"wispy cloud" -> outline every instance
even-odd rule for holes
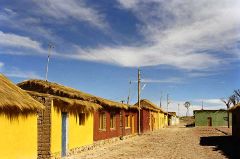
[[[192,101],[197,102],[199,102],[197,103],[203,102],[204,105],[212,105],[225,106],[223,102],[222,102],[220,98],[218,99],[215,98],[211,99],[196,99]]]
[[[25,33],[26,33],[29,35],[40,38],[44,38],[45,40],[52,41],[58,41],[62,40],[61,38],[54,34],[50,28],[48,27],[44,27],[43,22],[38,16],[31,15],[27,15],[23,13],[18,10],[18,12],[12,11],[14,10],[7,8],[3,8],[2,11],[0,7],[0,26],[9,26],[7,27],[20,32]],[[30,9],[28,12],[31,13]]]
[[[132,12],[138,19],[140,23],[136,24],[139,33],[145,38],[143,44],[115,45],[110,46],[106,44],[85,48],[70,46],[69,52],[59,51],[55,54],[60,57],[91,61],[116,65],[125,67],[154,66],[170,66],[179,69],[188,70],[206,70],[217,69],[228,64],[230,60],[240,57],[239,48],[236,43],[239,41],[240,35],[239,29],[240,23],[240,1],[232,0],[219,0],[216,4],[216,0],[186,1],[173,0],[171,1],[147,0],[118,0],[120,8]],[[35,0],[34,3],[40,10],[36,11],[35,16],[44,15],[50,18],[54,18],[58,21],[73,20],[86,22],[97,28],[105,28],[107,24],[107,20],[101,12],[88,4],[84,1],[71,0],[67,2],[60,0],[49,0],[39,1]],[[41,48],[40,43],[27,37],[0,32],[1,36],[6,39],[0,40],[0,44],[8,45],[13,47],[20,46],[40,50]],[[194,77],[213,75],[206,72],[192,72],[189,76]],[[38,18],[24,18],[24,24],[31,23],[35,24],[39,23]],[[17,13],[5,7],[5,12],[7,12],[14,17]],[[39,29],[49,35],[49,31],[40,27]],[[6,15],[0,15],[0,20],[6,18]],[[228,62],[225,61],[226,57],[228,57]],[[13,41],[8,39],[14,39]]]
[[[6,70],[2,73],[5,75],[9,77],[22,78],[27,79],[31,78],[29,79],[42,79],[42,77],[35,72],[33,71],[24,71],[18,68],[11,68],[11,70]]]
[[[2,72],[5,76],[19,78],[30,79],[28,78],[35,79],[42,79],[42,78],[39,74],[34,71],[23,70],[17,67],[8,67],[6,66],[5,68],[5,64],[2,62],[0,62],[0,68],[1,74]]]
[[[85,1],[83,0],[68,0],[67,2],[63,0],[44,0],[40,1],[36,0],[34,2],[38,5],[40,9],[40,13],[54,18],[58,20],[67,20],[72,18],[76,19],[75,20],[88,22],[90,24],[99,28],[104,28],[108,25],[104,18],[103,14],[102,14],[91,6],[87,5]]]
[[[97,48],[85,49],[81,49],[77,50],[77,53],[71,56],[73,58],[100,62],[114,64],[127,67],[148,66],[167,65],[182,69],[191,70],[202,70],[221,66],[224,62],[224,56],[236,56],[236,43],[240,37],[238,29],[240,25],[240,16],[239,12],[240,2],[233,0],[220,0],[217,4],[215,0],[191,1],[180,1],[176,0],[170,1],[144,0],[133,0],[129,1],[123,0],[119,0],[119,2],[123,8],[132,11],[142,23],[139,27],[139,32],[146,38],[146,43],[138,46],[112,46],[114,47],[102,46]]]
[[[0,70],[4,65],[4,63],[2,62],[0,62]]]
[[[183,81],[183,79],[182,78],[174,77],[170,77],[172,78],[162,79],[142,79],[141,82],[146,83],[182,83]]]
[[[41,47],[41,44],[38,42],[28,37],[18,35],[10,33],[5,33],[1,31],[0,32],[0,45],[2,46],[19,47],[27,48],[36,50],[41,51],[43,51]]]
[[[195,71],[197,72],[188,72],[188,76],[190,77],[194,77],[192,78],[197,77],[203,77],[214,76],[219,74],[222,72],[201,72]]]
[[[187,110],[184,105],[184,103],[188,100],[178,100],[180,101],[175,100],[171,100],[170,105],[169,103],[168,111],[172,111],[177,112],[179,111],[180,116],[185,116],[187,111]],[[211,110],[226,109],[226,106],[218,99],[204,99],[203,108],[206,110]],[[200,99],[192,99],[191,101],[190,99],[191,106],[190,104],[189,111],[189,115],[193,115],[193,111],[196,110],[201,110],[202,108],[202,100]],[[166,105],[166,101],[162,101],[163,107],[163,108],[166,112],[167,109]],[[156,104],[160,102],[158,101],[154,102],[156,103]],[[179,104],[179,110],[178,108],[178,103]]]

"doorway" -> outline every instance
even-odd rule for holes
[[[210,117],[208,117],[208,126],[212,126],[212,118]]]
[[[62,146],[61,144],[62,148],[61,155],[63,157],[67,155],[67,151],[68,139],[68,116],[66,112],[62,112]]]
[[[134,115],[132,115],[132,133],[133,135],[135,130],[134,129],[135,125],[134,120]]]

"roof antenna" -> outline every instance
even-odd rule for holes
[[[45,80],[48,81],[48,69],[50,58],[51,53],[51,49],[55,47],[54,46],[52,43],[49,43],[48,46],[48,58],[46,68],[46,76]]]
[[[127,100],[127,104],[128,106],[130,101],[130,97],[131,85],[131,81],[130,79],[129,86],[129,90]]]
[[[161,90],[160,102],[160,109],[162,106],[162,92]]]

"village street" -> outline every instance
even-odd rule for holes
[[[233,158],[234,153],[228,151],[232,148],[231,145],[225,145],[224,146],[224,142],[232,140],[228,136],[214,128],[209,128],[205,127],[201,128],[187,128],[183,126],[174,127],[164,128],[151,133],[143,134],[144,135],[134,137],[114,143],[105,145],[101,147],[96,147],[92,150],[86,151],[74,156],[68,157],[69,159],[86,158],[92,158],[115,159],[123,159],[127,158],[130,159],[134,158],[139,159],[153,159],[157,158],[168,159],[176,159],[180,158],[185,159],[214,159],[229,158]],[[228,150],[222,150],[226,148],[226,146]],[[216,137],[209,137],[214,136]]]

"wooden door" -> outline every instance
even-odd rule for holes
[[[63,112],[62,113],[62,143],[61,148],[62,146],[61,156],[63,157],[67,155],[67,151],[68,139],[68,118],[67,113]]]
[[[134,131],[135,124],[134,119],[134,115],[132,115],[132,123],[131,121],[132,125],[132,128],[131,126],[132,130],[132,134],[134,134],[135,129]]]
[[[155,120],[153,115],[153,113],[151,116],[151,126],[152,132],[154,129]]]
[[[210,117],[208,117],[208,126],[212,126],[212,118]]]

